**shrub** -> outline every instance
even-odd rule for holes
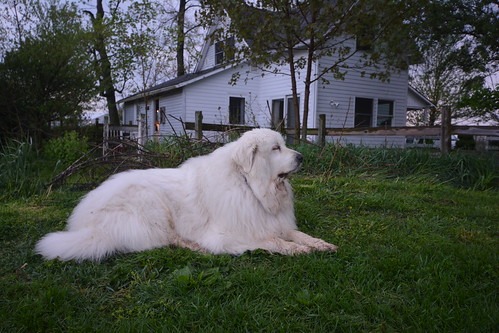
[[[56,161],[64,166],[68,166],[79,158],[83,155],[88,152],[89,146],[86,137],[79,137],[75,131],[67,132],[61,137],[49,140],[44,147],[44,152],[47,157],[51,160]]]

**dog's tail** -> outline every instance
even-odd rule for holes
[[[100,240],[98,235],[90,228],[86,228],[74,231],[63,231],[50,233],[43,237],[36,245],[35,251],[43,256],[46,260],[54,259],[58,259],[62,261],[67,261],[72,260],[81,261],[86,260],[99,261],[115,252],[116,248],[107,242]]]

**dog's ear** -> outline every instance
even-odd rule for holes
[[[253,166],[254,158],[258,150],[258,146],[255,142],[250,144],[242,144],[237,146],[234,152],[232,157],[234,161],[245,173],[249,173]]]

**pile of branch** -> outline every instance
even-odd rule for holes
[[[78,184],[82,188],[91,188],[97,185],[114,174],[131,169],[143,169],[159,167],[165,165],[175,167],[188,158],[211,151],[214,147],[212,143],[186,142],[180,143],[174,139],[171,144],[176,146],[171,150],[176,152],[174,156],[168,153],[154,151],[138,144],[134,141],[128,140],[121,140],[119,141],[108,142],[108,148],[104,150],[102,145],[96,146],[65,169],[54,177],[47,185],[49,189],[57,188],[66,183],[69,177],[77,174],[81,175],[86,173],[85,178],[86,184]]]
[[[95,179],[88,181],[92,183],[98,183],[115,173],[131,169],[142,169],[155,167],[152,162],[153,158],[164,157],[154,153],[149,152],[145,150],[136,150],[122,151],[122,146],[117,146],[117,148],[107,150],[105,155],[99,154],[103,150],[102,145],[98,145],[74,162],[64,170],[55,176],[48,185],[49,188],[54,188],[63,185],[69,177],[86,170],[100,170],[95,175]]]

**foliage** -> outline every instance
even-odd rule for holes
[[[33,252],[35,242],[45,233],[63,229],[68,215],[83,193],[64,191],[25,200],[6,200],[0,207],[0,331],[11,332],[130,332],[149,331],[158,332],[213,331],[236,332],[355,332],[400,331],[441,332],[493,332],[498,323],[497,282],[498,240],[497,236],[498,192],[457,189],[422,176],[388,179],[366,172],[327,178],[300,174],[293,181],[296,197],[296,212],[300,230],[339,245],[338,254],[320,253],[291,257],[279,256],[257,251],[237,256],[202,254],[179,248],[162,248],[139,253],[115,256],[101,263],[46,262]]]
[[[38,147],[41,143],[41,139],[50,131],[50,124],[55,121],[62,123],[77,123],[87,103],[94,97],[94,78],[90,64],[86,55],[86,35],[82,29],[74,7],[66,6],[61,8],[51,7],[46,8],[44,26],[39,26],[37,34],[31,37],[26,37],[17,49],[12,50],[6,53],[0,67],[0,116],[2,120],[0,127],[0,141],[9,138],[16,138],[20,139],[30,135]]]
[[[499,86],[496,85],[494,89],[483,86],[483,83],[479,82],[475,83],[470,81],[470,84],[460,98],[457,105],[458,109],[457,113],[457,117],[466,118],[477,118],[483,121],[499,124]]]
[[[88,145],[85,137],[80,137],[74,132],[68,132],[62,137],[48,141],[46,145],[42,151],[36,147],[29,138],[23,141],[13,140],[8,140],[0,146],[0,198],[15,197],[28,197],[41,194],[47,187],[56,172],[74,162],[88,151]]]
[[[210,153],[212,151],[220,145],[207,142],[199,142],[193,141],[186,136],[167,137],[160,141],[150,141],[145,144],[145,150],[154,153],[158,156],[153,162],[158,167],[168,168],[177,167],[183,162],[190,158]]]
[[[46,1],[30,0],[17,1],[3,0],[0,5],[0,63],[9,54],[13,56],[27,48],[26,41],[36,41],[37,45],[29,45],[33,57],[45,66],[40,67],[55,76],[65,75],[66,86],[55,86],[50,88],[50,94],[63,95],[67,85],[75,85],[79,78],[79,74],[85,70],[92,76],[91,86],[83,92],[93,97],[93,103],[103,96],[107,98],[108,109],[111,109],[112,123],[117,123],[119,119],[116,103],[119,94],[133,93],[150,87],[174,75],[175,49],[172,36],[177,30],[170,22],[178,14],[171,10],[170,1],[151,0],[131,1],[127,0],[95,1],[86,0],[82,1],[50,0]],[[26,132],[24,119],[16,119],[16,115],[22,116],[28,113],[24,105],[6,108],[14,99],[21,101],[17,96],[24,94],[33,86],[14,86],[10,90],[4,89],[4,78],[0,76],[0,108],[4,111],[13,114],[9,122],[2,122],[1,135],[12,137],[34,136],[33,131]],[[186,49],[186,67],[192,70],[200,47],[201,32],[191,19],[185,19]],[[23,62],[19,61],[15,65],[16,75],[33,75],[35,82],[27,82],[34,86],[37,81],[42,86],[47,83],[40,79],[41,73],[24,72],[24,69],[33,70]],[[68,66],[68,61],[63,62],[60,55],[71,49],[83,62],[77,67]],[[83,104],[90,105],[89,103],[78,104],[81,96],[68,96],[67,101],[77,106],[68,108],[78,115]],[[36,130],[42,133],[46,132],[49,121],[40,120]],[[190,17],[198,2],[190,0],[186,7]],[[68,37],[72,37],[82,45],[66,46]],[[51,61],[62,60],[60,68],[50,66]],[[23,51],[23,59],[27,58],[29,51]],[[43,77],[50,77],[44,73]]]
[[[497,103],[497,84],[489,78],[496,76],[498,68],[497,61],[499,54],[499,47],[497,43],[497,37],[499,33],[499,10],[495,1],[485,0],[457,0],[453,1],[423,1],[422,15],[415,17],[412,31],[413,37],[417,42],[423,54],[423,62],[414,68],[412,75],[412,83],[419,90],[428,96],[434,105],[439,108],[443,105],[450,105],[454,111],[453,117],[463,119],[477,118],[485,121],[496,120],[498,110]],[[439,110],[432,110],[429,121],[431,126],[438,117]]]
[[[27,196],[37,194],[47,186],[54,187],[64,184],[74,184],[79,187],[83,184],[94,186],[111,175],[131,168],[176,167],[189,158],[209,153],[218,146],[210,143],[193,142],[186,137],[179,136],[158,142],[150,141],[143,147],[131,146],[122,146],[120,151],[116,151],[106,156],[96,156],[88,151],[88,145],[85,137],[78,136],[75,131],[48,142],[40,155],[32,146],[31,141],[24,142],[14,141],[2,147],[1,158],[1,186],[6,196]],[[362,175],[366,173],[381,175],[388,178],[408,178],[420,176],[429,177],[439,182],[450,183],[458,187],[482,190],[499,188],[499,173],[496,160],[498,155],[492,152],[485,154],[479,154],[475,152],[455,151],[445,157],[430,149],[397,149],[342,146],[329,144],[322,148],[310,145],[306,145],[295,147],[305,155],[304,173],[327,178],[348,175]]]
[[[89,148],[86,137],[80,137],[75,131],[65,132],[62,137],[55,138],[48,141],[43,147],[46,157],[57,162],[62,164],[63,167],[66,167],[70,164],[74,162],[87,153]]]
[[[127,89],[143,91],[173,75],[171,68],[171,61],[176,58],[173,54],[178,51],[176,46],[170,46],[177,41],[178,36],[172,37],[179,29],[166,22],[171,15],[176,17],[178,13],[168,12],[163,1],[146,0],[136,1],[107,1],[99,0],[96,4],[95,11],[84,9],[85,16],[89,19],[89,30],[91,31],[93,44],[92,51],[96,72],[99,78],[99,87],[100,95],[105,97],[110,117],[110,124],[119,124],[119,115],[116,95]],[[180,47],[193,46],[191,42],[199,33],[197,26],[193,26],[189,20],[182,21],[187,28],[184,38],[188,41]],[[188,53],[191,59],[197,57],[196,51],[200,46],[196,46]]]

